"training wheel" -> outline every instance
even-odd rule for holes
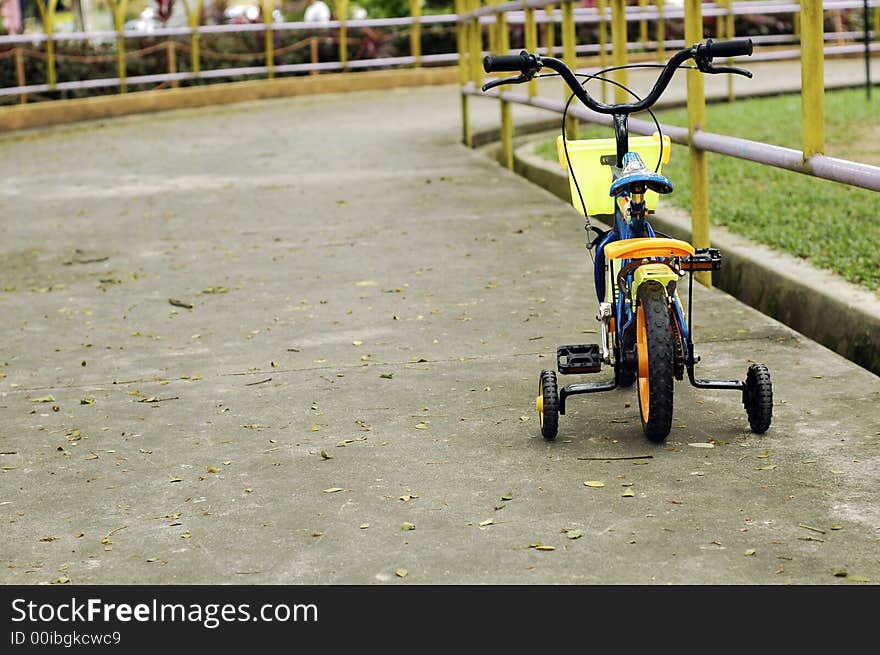
[[[542,437],[548,440],[554,440],[558,432],[558,413],[559,401],[557,380],[555,370],[543,370],[540,375],[538,395],[536,401],[536,408],[538,412]]]
[[[752,364],[748,370],[746,378],[746,388],[744,394],[744,405],[747,412],[749,423],[752,431],[758,434],[764,434],[771,425],[773,402],[772,385],[769,370],[764,364]]]

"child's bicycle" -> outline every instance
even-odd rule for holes
[[[587,218],[586,229],[597,233],[587,248],[595,248],[594,275],[599,304],[600,344],[561,345],[556,351],[559,374],[599,373],[603,363],[613,366],[614,378],[606,382],[570,384],[559,389],[555,370],[541,371],[536,403],[542,435],[549,440],[557,438],[559,414],[565,414],[567,397],[627,387],[637,381],[640,414],[644,433],[651,442],[663,442],[670,432],[673,412],[673,380],[683,380],[685,370],[692,385],[702,389],[727,389],[740,391],[751,429],[760,435],[768,430],[772,416],[772,386],[767,366],[752,363],[744,381],[695,379],[695,357],[692,331],[693,271],[712,271],[720,269],[721,253],[715,248],[696,249],[689,243],[656,234],[646,217],[656,206],[658,195],[672,192],[672,182],[659,172],[661,163],[669,160],[669,139],[658,132],[651,137],[636,137],[632,150],[628,133],[628,114],[649,109],[665,90],[677,68],[692,58],[702,73],[731,73],[752,76],[744,69],[712,66],[713,57],[729,57],[752,54],[750,38],[714,43],[711,39],[676,53],[663,68],[650,93],[644,99],[622,104],[604,104],[593,99],[566,64],[559,60],[522,51],[519,55],[484,57],[485,72],[519,71],[520,76],[495,80],[483,85],[483,91],[502,84],[528,82],[545,66],[559,74],[582,103],[596,112],[612,115],[615,140],[566,141],[564,120],[559,144],[560,160],[569,170],[573,203]],[[575,172],[590,174],[591,208],[589,214]],[[689,273],[687,322],[677,292],[678,280]],[[613,213],[613,227],[605,232],[591,225],[588,216]],[[595,177],[611,181],[609,193],[603,198]],[[646,167],[642,157],[659,154],[654,171]],[[584,77],[604,80],[599,74]]]

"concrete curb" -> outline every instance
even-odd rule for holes
[[[835,274],[814,267],[801,260],[735,234],[723,227],[713,225],[711,229],[712,244],[723,252],[723,268],[712,277],[715,286],[876,374],[880,374],[880,299],[869,292],[845,281]],[[569,203],[570,193],[567,175],[559,166],[534,154],[536,138],[523,142],[515,148],[514,167],[517,173]],[[690,240],[690,216],[685,212],[666,205],[652,219],[652,224],[659,230],[684,240]]]

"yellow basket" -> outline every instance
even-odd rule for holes
[[[616,156],[616,139],[588,139],[582,140],[567,141],[568,152],[576,179],[588,211],[592,215],[608,215],[614,213],[614,199],[608,193],[613,180],[611,167],[601,163],[601,158],[606,155]],[[639,154],[646,167],[653,171],[660,153],[660,139],[658,131],[651,136],[629,137],[629,149]],[[572,204],[579,212],[584,213],[570,170],[569,177]],[[557,137],[557,151],[560,164],[564,169],[568,169],[562,136]],[[654,211],[658,205],[659,195],[652,191],[647,191],[645,198],[647,209]],[[668,163],[671,150],[671,143],[668,136],[664,136],[661,165]]]

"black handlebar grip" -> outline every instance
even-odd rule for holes
[[[706,53],[709,58],[718,57],[733,57],[743,55],[751,55],[753,51],[753,44],[749,37],[744,39],[737,39],[726,41],[714,41],[710,39],[706,42]]]
[[[524,61],[524,52],[518,55],[488,55],[483,58],[483,68],[486,73],[499,72],[503,71],[508,72],[522,72]]]

